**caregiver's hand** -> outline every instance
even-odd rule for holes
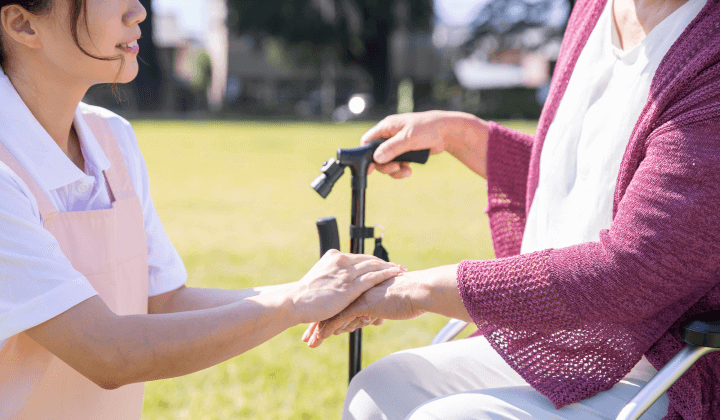
[[[468,113],[444,111],[428,111],[419,113],[411,113],[388,116],[363,135],[361,139],[362,144],[379,139],[388,139],[374,152],[374,160],[379,164],[370,166],[369,173],[376,167],[380,172],[390,175],[397,180],[412,175],[408,162],[390,162],[397,156],[408,151],[415,150],[430,149],[430,154],[438,154],[446,150],[479,175],[485,177],[488,131],[488,123]]]
[[[415,318],[426,312],[432,312],[472,322],[460,298],[456,285],[457,264],[418,271],[405,273],[381,283],[364,293],[347,308],[330,319],[310,325],[302,338],[312,347],[317,347],[328,337],[361,328],[379,319],[405,320]]]
[[[364,292],[370,288],[405,271],[405,267],[392,263],[386,262],[374,256],[359,254],[347,254],[334,250],[329,250],[302,279],[290,285],[293,289],[291,293],[295,310],[295,315],[300,323],[307,323],[320,319],[330,318],[348,306]]]

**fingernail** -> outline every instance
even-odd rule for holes
[[[401,268],[404,272],[408,271],[408,268],[405,266],[401,266]]]
[[[309,330],[306,330],[302,336],[302,341],[307,341],[307,339],[309,335]]]

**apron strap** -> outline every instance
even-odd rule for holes
[[[101,147],[111,163],[111,167],[104,172],[111,193],[115,200],[121,200],[137,196],[132,184],[124,159],[109,124],[106,119],[96,115],[86,113],[83,117],[93,133]]]
[[[34,179],[6,148],[0,142],[0,161],[6,164],[28,187],[36,199],[43,222],[48,221],[50,216],[55,213],[57,213],[57,210],[48,197],[43,191]]]

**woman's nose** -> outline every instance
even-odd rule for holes
[[[129,6],[129,10],[123,15],[123,19],[124,23],[128,26],[133,26],[142,22],[147,18],[147,12],[143,5],[137,0],[131,0]]]

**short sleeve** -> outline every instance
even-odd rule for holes
[[[0,164],[0,348],[6,340],[15,335],[40,324],[66,311],[79,303],[97,294],[86,278],[74,268],[62,252],[54,236],[42,226],[36,200],[25,184],[4,163]]]
[[[182,260],[167,235],[155,208],[154,203],[150,194],[148,170],[144,159],[140,151],[135,134],[129,122],[113,113],[113,117],[108,118],[108,122],[116,137],[131,178],[133,186],[141,201],[144,215],[145,233],[148,250],[149,282],[149,296],[154,296],[174,290],[184,285],[187,280],[187,273]]]

